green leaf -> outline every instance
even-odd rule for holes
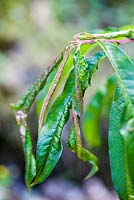
[[[16,118],[17,122],[20,132],[20,136],[22,141],[24,154],[25,164],[25,181],[28,188],[32,187],[31,186],[31,183],[33,180],[36,174],[36,164],[34,156],[32,152],[32,143],[30,134],[27,124],[26,119],[27,115],[21,111],[18,111],[16,115]]]
[[[74,73],[75,77],[74,75],[75,81],[75,90],[73,96],[73,108],[79,117],[80,117],[83,109],[83,92],[86,88],[85,87],[85,74],[87,70],[88,65],[87,65],[85,61],[85,57],[81,54],[80,49],[77,49],[74,55]]]
[[[109,138],[109,148],[110,162],[113,182],[120,199],[123,200],[130,200],[134,199],[134,146],[134,117],[130,106],[126,102],[120,88],[118,87],[116,91],[115,97],[113,103],[110,116]]]
[[[134,133],[131,133],[131,137],[129,131],[130,130],[125,127],[129,127],[129,123],[134,120],[134,64],[129,58],[120,48],[113,44],[109,43],[105,43],[98,41],[98,43],[102,48],[105,52],[111,63],[117,77],[117,80],[120,88],[117,90],[114,103],[113,103],[110,120],[109,143],[110,159],[112,172],[113,182],[119,196],[121,200],[134,199],[134,181],[133,183],[134,177],[133,171],[134,165],[134,161],[133,157],[134,147],[133,140],[134,142]],[[125,132],[125,134],[121,133]],[[128,111],[125,110],[130,110]],[[118,164],[117,162],[118,159]]]
[[[82,55],[80,50],[76,50],[75,54],[74,55],[74,68],[76,72],[75,73],[75,79],[79,79],[75,81],[79,82],[77,81],[79,81],[80,86],[83,91],[89,86],[89,66],[86,61],[85,56]],[[90,63],[91,65],[91,60],[89,61]],[[76,88],[77,90],[77,87]]]
[[[87,75],[88,79],[88,84],[91,85],[91,78],[98,68],[98,64],[104,59],[106,55],[104,51],[100,51],[98,52],[91,57],[90,58],[86,58],[85,60],[88,65],[88,71]]]
[[[78,142],[77,135],[74,124],[73,124],[71,128],[70,133],[68,139],[68,143],[67,147],[73,152],[76,153],[79,158],[86,162],[90,162],[88,163],[92,164],[92,168],[88,175],[86,176],[86,180],[87,179],[93,176],[98,170],[98,161],[97,157],[88,150],[80,146]],[[80,147],[80,150],[78,152],[78,150]],[[82,153],[77,153],[80,152],[80,151],[81,150],[81,152]]]
[[[98,65],[105,57],[105,53],[102,51],[98,52],[92,56],[87,58],[84,58],[84,56],[80,54],[79,50],[78,52],[75,53],[75,57],[74,57],[76,64],[77,62],[78,74],[79,84],[80,84],[79,88],[75,87],[77,88],[75,89],[78,94],[77,89],[79,92],[81,89],[84,96],[84,93],[87,88],[87,87],[91,85],[91,79],[93,75],[96,71],[98,69]],[[80,113],[81,108],[79,110],[79,108],[76,110]],[[80,104],[77,102],[75,103],[78,105]],[[80,105],[80,106],[78,107],[82,107],[81,106],[81,102]],[[79,96],[81,96],[80,94]],[[80,97],[79,98],[80,100]],[[75,99],[76,101],[76,98]]]
[[[70,54],[68,59],[64,67],[61,78],[60,79],[54,94],[53,95],[53,96],[50,101],[49,104],[50,105],[49,108],[50,109],[54,101],[57,96],[56,95],[58,92],[59,88],[60,88],[64,85],[65,79],[66,81],[68,76],[69,76],[71,69],[72,71],[73,65],[73,58],[75,50],[74,48]],[[41,94],[38,99],[37,106],[37,113],[39,113],[39,115],[41,110],[42,104],[49,90],[53,83],[52,83],[51,79],[53,80],[55,75],[51,75],[51,73],[49,79],[44,87],[44,88],[41,93]],[[81,54],[83,55],[90,51],[96,47],[96,44],[92,44],[94,45],[85,45],[81,46]],[[44,117],[44,123],[46,119]],[[47,111],[46,114],[47,116]]]
[[[108,118],[111,105],[116,85],[116,80],[115,76],[110,76],[107,81],[105,85],[99,90],[96,93],[92,98],[86,109],[86,110],[83,115],[82,125],[83,129],[84,136],[88,145],[94,148],[99,147],[101,144],[101,130],[100,126],[101,120],[102,115]]]
[[[23,147],[24,149],[25,167],[25,179],[27,187],[32,187],[30,186],[36,174],[36,162],[34,156],[32,152],[32,144],[30,134],[28,129],[26,126],[26,129],[25,142]]]
[[[127,104],[130,104],[131,108],[133,111],[134,113],[134,106],[133,108],[134,102],[134,64],[126,54],[118,47],[113,44],[109,43],[105,43],[100,41],[96,42],[99,44],[106,54],[108,58],[111,63],[117,77],[118,82],[121,89],[123,93],[125,100]]]
[[[62,151],[61,135],[62,133],[63,128],[68,119],[69,115],[69,111],[71,104],[71,100],[74,89],[74,71],[72,71],[65,85],[65,87],[62,94],[57,98],[55,102],[47,116],[46,121],[43,127],[42,128],[38,138],[36,155],[37,173],[37,174],[33,183],[32,186],[42,182],[43,181],[47,178],[55,166],[61,155]]]
[[[76,153],[78,157],[84,161],[86,161],[93,165],[93,166],[89,174],[86,178],[89,178],[95,174],[98,170],[98,161],[96,157],[96,156],[86,149],[82,147],[81,135],[80,126],[80,117],[82,113],[82,103],[85,89],[90,85],[91,78],[93,74],[96,70],[98,68],[98,64],[101,59],[104,58],[104,53],[102,52],[100,52],[96,54],[90,58],[89,59],[85,59],[83,55],[82,57],[80,50],[76,50],[74,57],[74,62],[75,82],[75,89],[72,100],[72,118],[73,124],[71,129],[70,132],[68,140],[68,147],[69,147],[71,151]]]
[[[74,91],[75,87],[74,80],[75,82],[74,75],[74,70],[73,70],[70,75],[65,85],[65,87],[62,94],[57,98],[55,102],[47,116],[44,126],[43,126],[39,135],[37,146],[36,158],[37,162],[36,161],[37,167],[37,174],[33,183],[32,186],[37,184],[41,182],[47,178],[55,166],[61,155],[62,151],[61,136],[62,130],[68,118],[70,106],[71,106],[72,98]],[[96,59],[95,60],[93,55],[91,58],[92,69],[93,67],[93,61],[92,63],[93,59],[95,68],[96,66],[96,62],[97,64],[99,59],[100,61],[100,57],[97,58],[95,54]],[[88,66],[90,66],[90,58],[88,61]]]

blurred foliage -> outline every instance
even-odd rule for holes
[[[0,187],[9,187],[11,184],[12,180],[11,179],[11,175],[9,170],[6,166],[2,165],[0,165]]]
[[[1,52],[0,55],[0,85],[3,81],[4,83],[4,76],[6,64],[7,59],[7,55]]]
[[[102,0],[82,0],[84,1],[78,0],[56,0],[47,1],[49,0],[44,1],[38,0],[33,1],[29,0],[22,0],[24,1],[18,0],[0,0],[0,37],[2,40],[7,39],[11,39],[18,38],[22,36],[26,35],[35,30],[35,25],[42,25],[42,29],[45,29],[48,24],[43,23],[41,17],[48,17],[47,23],[52,24],[52,20],[65,26],[70,26],[70,29],[74,28],[75,24],[75,31],[79,30],[83,31],[84,30],[88,30],[96,28],[102,28],[106,26],[120,26],[126,24],[134,24],[133,6],[134,2],[131,0],[126,1],[124,0],[113,1],[109,0],[108,1]],[[49,11],[50,8],[50,13],[54,17],[46,16],[50,14],[48,13],[46,11],[46,7]],[[49,34],[56,34],[50,31]],[[43,14],[43,8],[46,13]],[[34,4],[35,8],[33,10]],[[36,14],[38,16],[33,16]]]
[[[116,77],[114,76],[110,76],[106,83],[97,91],[90,101],[88,105],[84,114],[83,113],[83,118],[82,123],[84,136],[87,143],[90,147],[95,148],[100,147],[101,143],[102,143],[101,138],[102,140],[101,127],[101,122],[102,118],[103,118],[108,121],[112,102],[115,90],[116,84]]]
[[[78,0],[59,0],[55,1],[53,0],[54,12],[54,13],[58,20],[62,23],[71,23],[77,25],[75,26],[81,25],[79,26],[84,27],[89,30],[92,28],[90,27],[95,28],[109,26],[120,26],[124,24],[131,24],[134,22],[133,7],[134,1],[133,3],[133,0],[124,1],[126,0],[113,1],[107,0],[109,1],[101,0],[95,0],[97,1],[91,0],[82,0],[84,1]]]
[[[29,24],[29,15],[28,8],[30,1],[30,0],[19,1],[17,0],[1,0],[0,3],[0,37],[1,43],[5,41],[6,40],[11,40],[20,36],[25,33],[28,28]]]

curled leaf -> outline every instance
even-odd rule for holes
[[[20,132],[20,136],[22,141],[24,154],[25,164],[25,181],[28,188],[32,187],[31,186],[31,183],[36,175],[36,162],[34,156],[32,152],[32,145],[30,133],[27,125],[26,118],[27,116],[22,111],[18,111],[16,115],[16,117]]]
[[[72,125],[69,136],[68,141],[68,145],[67,145],[70,150],[75,153],[76,153],[79,158],[86,162],[90,162],[88,163],[92,164],[92,168],[88,175],[87,174],[86,179],[91,178],[98,170],[98,160],[96,156],[88,150],[82,147],[77,141],[78,141],[77,134],[75,128],[75,127],[76,126]],[[82,153],[77,153],[80,152]],[[79,148],[79,152],[78,150]]]
[[[37,173],[34,181],[32,184],[32,186],[42,182],[43,181],[47,178],[55,166],[61,155],[62,151],[61,135],[62,133],[63,128],[68,119],[69,115],[69,111],[71,104],[71,100],[74,89],[74,72],[72,71],[65,85],[63,92],[56,100],[50,111],[47,116],[46,121],[41,130],[38,138],[36,155],[36,159]]]

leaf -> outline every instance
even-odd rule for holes
[[[37,144],[36,158],[37,162],[37,174],[33,183],[32,186],[37,184],[41,182],[47,178],[55,166],[61,155],[62,151],[61,136],[62,130],[68,118],[70,106],[71,106],[72,98],[74,91],[75,86],[74,81],[74,70],[73,70],[70,75],[65,85],[65,87],[62,94],[57,98],[55,102],[47,116],[45,123],[40,132]],[[98,58],[100,61],[100,57],[96,58],[96,62],[94,60],[94,64],[95,68],[97,62],[98,64]],[[95,56],[91,57],[91,63],[94,57]],[[89,63],[88,61],[88,67],[90,64]],[[93,64],[92,67],[93,69]]]
[[[36,174],[36,162],[34,156],[32,152],[32,146],[30,134],[28,128],[26,128],[26,133],[24,147],[23,146],[24,150],[25,164],[25,179],[27,187],[32,187],[30,186]]]
[[[47,178],[55,166],[61,155],[62,151],[62,150],[61,136],[63,128],[68,119],[69,115],[69,111],[71,104],[71,100],[74,89],[74,71],[72,71],[65,85],[63,92],[56,100],[50,111],[47,116],[46,121],[43,127],[42,128],[38,138],[36,155],[37,173],[37,174],[33,183],[32,186],[42,182],[43,181]]]
[[[105,55],[104,51],[100,51],[98,52],[91,57],[90,58],[86,58],[85,60],[88,65],[88,69],[89,75],[87,75],[91,78],[94,73],[95,73],[98,68],[98,64],[105,58],[106,54]],[[91,83],[91,79],[89,79],[89,86]]]
[[[130,200],[134,198],[134,145],[134,117],[132,111],[129,106],[129,104],[126,104],[123,94],[120,88],[118,87],[116,91],[116,92],[112,107],[110,117],[109,138],[108,137],[109,143],[109,148],[110,162],[113,182],[120,199],[123,200]]]
[[[75,112],[76,112],[79,117],[80,117],[83,109],[83,92],[86,88],[85,87],[85,74],[87,70],[88,65],[87,65],[85,61],[85,57],[82,55],[81,54],[80,49],[77,49],[74,55],[74,73],[75,77],[74,75],[75,81],[75,88],[72,101],[73,101],[73,108]]]
[[[76,52],[75,58],[75,62],[77,62],[78,74],[80,87],[78,91],[81,90],[82,90],[83,96],[84,94],[84,93],[87,88],[87,87],[91,85],[91,79],[93,75],[96,71],[98,69],[98,65],[102,60],[103,59],[105,58],[105,53],[103,51],[99,51],[101,52],[98,52],[92,56],[87,58],[83,58],[85,57],[81,55],[80,52]],[[78,108],[77,110],[77,112],[81,112],[79,111],[78,110],[82,110]],[[79,107],[81,107],[80,105]],[[76,89],[77,91],[77,88]],[[76,98],[75,99],[76,101]],[[77,104],[78,106],[78,103]]]
[[[84,161],[90,162],[93,166],[89,174],[86,178],[89,178],[95,174],[98,170],[98,161],[95,155],[94,155],[89,151],[82,147],[81,135],[80,126],[80,117],[82,113],[82,101],[81,99],[83,98],[85,89],[88,87],[91,80],[91,78],[93,74],[96,70],[98,66],[99,61],[104,57],[104,53],[102,52],[100,52],[96,54],[89,59],[88,58],[88,62],[85,61],[87,61],[81,54],[80,50],[77,50],[75,53],[74,58],[74,62],[75,82],[75,90],[73,95],[72,104],[72,117],[73,123],[69,136],[68,142],[68,146],[70,149],[71,150],[76,153],[78,157]]]
[[[89,103],[83,115],[82,125],[83,129],[84,136],[88,145],[94,148],[99,147],[101,144],[101,130],[100,126],[102,114],[106,116],[107,117],[109,116],[109,112],[111,105],[116,85],[116,80],[115,76],[110,76],[107,81],[105,85],[99,90],[96,93],[92,98]]]
[[[61,142],[56,140],[57,135],[59,136],[59,140],[63,126],[62,128],[61,124],[59,123],[63,123],[65,117],[66,119],[67,117],[70,104],[70,99],[67,100],[67,95],[65,99],[64,100],[65,95],[61,95],[61,99],[67,103],[65,104],[68,105],[68,110],[67,108],[66,110],[67,106],[64,107],[61,113],[56,114],[60,114],[60,116],[61,122],[60,121],[58,117],[57,125],[61,126],[61,127],[55,127],[55,133],[57,128],[58,131],[57,134],[54,138],[57,142],[57,152],[57,156],[55,160],[52,161],[54,162],[49,162],[49,156],[46,151],[46,159],[44,156],[44,164],[46,161],[46,165],[44,166],[40,166],[40,155],[41,157],[40,150],[44,151],[42,150],[44,149],[40,149],[40,139],[37,146],[38,147],[37,152],[38,163],[37,165],[38,169],[36,174],[36,163],[34,157],[32,153],[32,144],[31,139],[27,125],[26,126],[25,132],[26,138],[26,143],[22,142],[24,146],[25,165],[26,169],[25,176],[26,183],[28,187],[32,187],[34,185],[43,181],[49,175],[56,164],[59,158],[62,151],[62,147]],[[23,111],[18,109],[24,109],[25,112],[23,114],[29,110],[32,104],[33,98],[35,99],[36,96],[40,90],[40,88],[36,88],[36,93],[33,89],[37,86],[36,83],[41,81],[38,79],[23,98],[23,103],[21,102],[17,103],[19,104],[14,105],[14,109],[19,110],[19,111],[16,112],[23,112]],[[51,81],[55,75],[58,69],[58,65],[57,67],[55,66],[54,68],[45,80],[44,80],[46,85],[45,86],[47,92],[51,84]],[[72,81],[74,82],[74,76],[72,80],[72,76],[75,74],[72,71],[69,79],[70,83],[68,85],[72,84],[72,90],[71,89],[66,86],[65,87],[65,91],[69,94],[74,94],[71,91],[74,90],[74,85]],[[41,175],[44,168],[46,166],[46,169],[49,165],[50,163],[50,167],[47,171],[45,168],[45,174]],[[82,48],[83,54],[88,49],[92,47],[90,46],[85,48]],[[47,116],[47,121],[49,125],[49,121],[53,121],[52,126],[54,126],[54,121],[48,117]],[[48,116],[52,115],[53,111],[53,108],[48,115]],[[51,137],[54,131],[54,130],[50,131],[50,137]],[[54,104],[58,105],[60,110],[60,103]],[[60,96],[56,101],[57,103],[60,99]],[[64,112],[65,116],[61,115],[62,112]],[[67,61],[68,65],[72,61]],[[54,113],[57,108],[58,107],[54,108]],[[46,137],[47,139],[47,135],[45,135],[44,138]],[[63,73],[65,77],[64,71],[63,69]],[[25,110],[24,108],[28,107]],[[56,116],[55,114],[55,118],[56,120]],[[43,134],[45,134],[44,132],[43,130]],[[47,157],[48,155],[48,159],[47,161]],[[40,137],[43,138],[43,137],[44,136]],[[95,46],[97,45],[92,45]],[[32,97],[30,96],[33,95]],[[65,113],[64,111],[65,108]],[[45,129],[46,125],[44,128]]]
[[[77,135],[74,124],[73,124],[71,128],[68,140],[68,145],[67,145],[70,150],[75,153],[77,153],[77,156],[81,159],[86,162],[88,162],[93,165],[91,170],[87,176],[86,175],[86,179],[87,179],[93,176],[98,170],[98,161],[96,156],[86,149],[80,146],[79,145],[77,137]],[[81,154],[78,153],[78,149],[81,148]],[[79,151],[80,153],[80,150]]]
[[[128,104],[130,104],[131,108],[133,111],[134,113],[134,106],[133,108],[134,102],[134,64],[126,54],[118,47],[110,43],[104,43],[100,41],[96,42],[99,44],[106,54],[108,58],[111,63],[117,77],[117,80],[122,91],[126,102]]]
[[[122,132],[122,126],[124,126],[123,122],[125,117],[125,127],[128,127],[129,121],[134,119],[134,64],[124,52],[118,47],[114,45],[109,43],[105,43],[98,41],[98,43],[102,48],[105,52],[111,63],[117,77],[118,85],[119,83],[119,88],[116,93],[115,100],[112,107],[111,115],[110,120],[109,143],[110,159],[112,172],[113,182],[116,188],[118,194],[121,199],[125,200],[134,198],[134,189],[133,174],[132,170],[134,167],[134,162],[133,158],[134,146],[133,142],[134,140],[134,133],[131,134],[131,138],[129,131],[126,131],[125,138]],[[126,106],[129,112],[125,112]],[[116,163],[118,159],[118,164]],[[116,157],[116,162],[115,160]]]
[[[27,115],[21,111],[18,111],[16,117],[18,126],[19,126],[21,140],[22,140],[24,154],[25,164],[25,181],[28,188],[30,188],[31,183],[33,180],[36,174],[36,162],[34,156],[32,152],[32,145],[30,133],[27,125],[26,119]]]
[[[64,84],[65,80],[66,81],[68,76],[69,76],[71,69],[72,71],[73,65],[73,58],[75,50],[75,48],[70,54],[70,55],[64,67],[61,78],[60,79],[54,94],[49,103],[50,107],[48,108],[50,109],[54,101],[57,96],[56,95],[58,92],[59,88],[61,88]],[[48,80],[46,85],[45,86],[38,99],[37,105],[37,109],[38,113],[40,113],[42,105],[43,102],[48,92],[50,87],[51,87],[53,83],[52,83],[51,79],[53,79],[53,74],[52,76],[50,75],[51,76],[49,80]],[[90,51],[96,47],[96,44],[92,44],[94,45],[84,45],[81,47],[81,51],[82,55],[85,54]],[[44,117],[44,123],[46,119]],[[48,109],[46,112],[46,116],[47,114]]]

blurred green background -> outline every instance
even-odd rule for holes
[[[113,200],[117,198],[113,190],[111,179],[109,164],[107,144],[107,122],[103,120],[103,134],[105,135],[103,145],[97,152],[100,160],[100,171],[96,176],[87,182],[83,182],[83,178],[90,168],[89,164],[84,164],[64,148],[63,155],[51,176],[42,184],[34,189],[31,197],[25,188],[24,179],[24,159],[18,131],[13,113],[10,108],[10,103],[17,101],[20,97],[34,81],[46,68],[64,48],[69,40],[71,40],[74,34],[85,31],[88,32],[95,30],[102,29],[110,26],[119,27],[128,24],[134,24],[134,1],[132,0],[74,0],[0,0],[0,200],[20,200],[39,199],[54,200],[69,200],[73,199],[82,200],[95,200],[104,199]],[[37,136],[37,113],[34,105],[30,113],[31,117],[29,121],[33,139],[34,149]],[[98,75],[94,78],[101,84],[112,71],[108,66],[107,60],[106,62],[107,66],[100,69]],[[131,44],[126,44],[123,47],[128,53],[133,59],[134,53],[130,50]],[[90,92],[86,100],[87,102],[93,92]],[[68,126],[65,126],[65,132],[68,132]],[[63,134],[63,143],[66,138]],[[93,91],[97,88],[95,84]]]

